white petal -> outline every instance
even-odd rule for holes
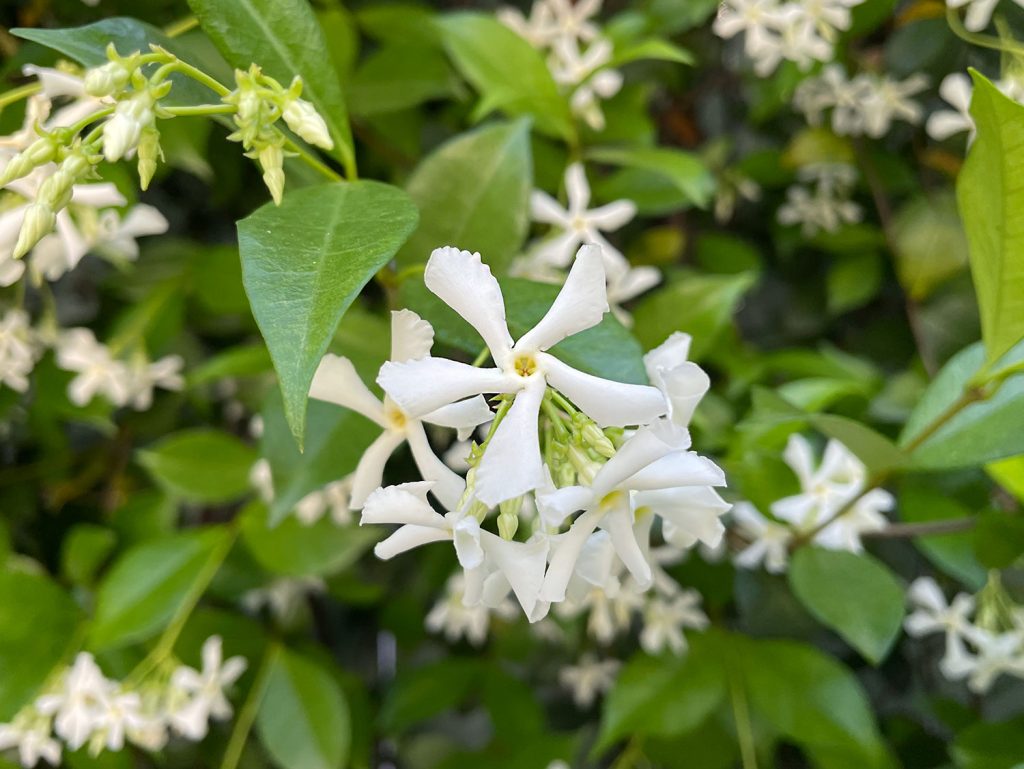
[[[361,508],[369,495],[381,485],[386,464],[391,455],[404,440],[404,435],[386,429],[364,452],[354,472],[349,504],[351,509],[355,510]]]
[[[674,369],[663,373],[664,392],[670,405],[669,416],[674,423],[683,426],[688,425],[697,406],[710,387],[710,378],[696,363],[686,362]]]
[[[471,398],[447,405],[421,416],[422,421],[441,426],[456,429],[461,431],[474,428],[493,419],[494,414],[482,396]]]
[[[119,207],[126,205],[127,201],[114,184],[110,183],[95,183],[91,184],[77,184],[73,187],[71,202],[96,208]]]
[[[675,441],[667,439],[672,435],[664,429],[663,423],[659,423],[655,426],[640,429],[626,441],[611,459],[598,471],[592,486],[595,497],[602,498],[612,490],[619,487],[627,480],[654,462],[671,453],[678,450],[674,445]]]
[[[378,489],[368,496],[363,508],[360,524],[392,524],[413,525],[437,528],[447,530],[445,518],[431,507],[426,498],[427,492],[431,490],[433,484],[429,482],[414,482]]]
[[[668,404],[664,396],[657,388],[646,385],[627,384],[594,376],[575,369],[547,354],[542,353],[539,357],[547,379],[551,386],[558,390],[601,426],[621,426],[647,424],[668,411]]]
[[[463,251],[453,247],[437,248],[430,256],[424,274],[425,285],[476,329],[490,350],[497,365],[502,365],[512,345],[512,340],[507,327],[504,302],[500,287],[487,265],[483,264],[480,254]]]
[[[726,486],[724,473],[714,462],[691,451],[671,453],[653,462],[624,482],[625,487],[637,490],[664,489],[680,486]]]
[[[480,543],[481,533],[479,523],[475,517],[453,513],[449,513],[447,519],[451,521],[457,518],[451,525],[453,536],[454,545],[459,563],[464,569],[471,570],[483,565],[484,553]]]
[[[572,163],[567,169],[564,178],[569,206],[569,211],[575,213],[582,213],[587,207],[590,200],[590,189],[582,163]]]
[[[806,489],[811,486],[814,473],[814,458],[810,443],[801,434],[795,433],[790,436],[783,454],[784,460],[794,472],[800,481],[802,488]]]
[[[604,231],[614,231],[625,225],[635,217],[637,210],[636,204],[629,200],[618,200],[587,212],[586,217],[588,223]]]
[[[140,204],[132,208],[121,222],[118,234],[132,238],[165,233],[169,227],[169,222],[159,210],[152,206]]]
[[[565,227],[569,227],[570,217],[557,201],[545,192],[535,189],[530,195],[530,204],[531,216],[534,221]]]
[[[434,334],[432,326],[415,313],[407,309],[391,312],[391,353],[390,360],[398,362],[423,358],[429,354],[433,344]]]
[[[974,126],[973,121],[958,112],[947,110],[941,110],[930,115],[926,124],[926,131],[934,140],[941,141],[960,132],[973,130]]]
[[[83,79],[58,69],[38,66],[33,64],[27,64],[22,67],[23,74],[30,76],[34,75],[38,78],[44,94],[51,99],[64,96],[78,98],[86,96],[84,89]],[[98,105],[93,105],[94,111]]]
[[[411,422],[407,428],[406,435],[414,460],[421,475],[425,480],[434,482],[432,492],[445,508],[451,510],[456,509],[465,489],[465,481],[438,458],[430,446],[421,423]]]
[[[724,501],[711,487],[679,487],[670,489],[639,492],[635,498],[637,507],[646,507],[663,519],[663,531],[666,541],[679,548],[689,548],[698,541],[710,547],[717,547],[726,529],[719,518],[731,509],[731,505]]]
[[[568,229],[554,237],[549,237],[538,242],[531,249],[530,256],[534,258],[544,267],[565,268],[572,262],[574,255],[583,242],[583,237],[573,229]],[[557,281],[550,282],[561,282],[560,275]]]
[[[374,549],[375,555],[382,560],[388,560],[397,555],[425,544],[451,539],[451,532],[446,529],[442,529],[412,525],[407,525],[401,527],[393,534],[376,545]]]
[[[603,516],[600,510],[591,510],[578,517],[567,532],[559,537],[540,592],[540,599],[554,603],[565,601],[565,591],[583,547]]]
[[[652,575],[650,566],[646,560],[634,534],[632,518],[628,505],[624,505],[607,514],[601,522],[601,527],[608,533],[617,554],[636,581],[641,589],[645,589],[650,586]]]
[[[475,367],[459,362],[441,358],[428,357],[418,360],[399,363],[389,361],[383,365],[376,381],[408,416],[419,418],[442,407],[482,393],[503,393],[514,392],[522,386],[518,377],[510,376],[499,369]]]
[[[492,506],[535,489],[544,482],[543,463],[541,458],[538,431],[538,414],[546,389],[543,377],[533,375],[523,390],[518,393],[513,404],[495,431],[476,470],[476,496],[487,505]]]
[[[352,410],[370,419],[379,425],[386,428],[387,424],[382,404],[363,382],[350,360],[344,357],[328,353],[322,359],[314,375],[308,396],[315,399],[330,402]]]
[[[536,501],[539,513],[543,521],[548,527],[556,529],[571,515],[575,512],[586,509],[594,503],[594,493],[592,489],[584,486],[570,486],[547,492],[537,492]]]
[[[910,586],[907,593],[908,597],[915,605],[927,608],[935,612],[945,611],[948,607],[945,596],[936,581],[929,577],[922,577],[915,580]]]
[[[481,534],[481,542],[489,558],[497,569],[503,574],[527,616],[534,616],[540,590],[543,583],[549,545],[546,539],[538,537],[524,543],[504,540],[484,530]]]

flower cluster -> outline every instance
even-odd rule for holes
[[[844,224],[859,222],[862,216],[862,209],[849,198],[856,179],[856,167],[843,163],[816,163],[801,167],[798,171],[798,179],[807,184],[814,184],[813,188],[799,185],[791,186],[787,191],[787,199],[777,212],[779,222],[786,225],[800,225],[804,236],[812,236],[821,231],[835,232]]]
[[[208,732],[210,721],[230,719],[233,710],[224,693],[244,672],[247,663],[239,656],[223,661],[221,639],[212,635],[202,646],[202,670],[180,665],[149,681],[133,687],[106,678],[90,653],[80,652],[72,665],[61,672],[54,683],[31,704],[21,710],[10,723],[0,725],[0,751],[16,750],[22,767],[33,767],[41,760],[55,766],[59,765],[64,746],[72,752],[86,746],[94,756],[105,750],[120,751],[129,742],[150,751],[161,750],[173,735],[194,741],[202,740]]]
[[[573,368],[548,351],[560,341],[598,324],[608,309],[604,260],[597,245],[582,246],[552,307],[534,328],[514,341],[507,328],[502,290],[479,255],[449,247],[434,250],[425,269],[425,285],[478,331],[494,364],[488,368],[431,356],[432,327],[407,309],[393,315],[392,358],[382,366],[377,380],[387,395],[382,403],[359,380],[349,360],[327,355],[314,379],[311,395],[347,406],[377,421],[383,432],[361,459],[354,477],[351,505],[362,510],[362,524],[395,524],[400,527],[374,549],[384,560],[429,542],[451,541],[464,574],[461,589],[465,606],[501,607],[511,591],[531,622],[546,617],[552,604],[564,602],[576,576],[595,573],[588,553],[603,551],[610,569],[627,571],[639,592],[652,588],[660,571],[650,549],[658,520],[660,535],[677,544],[692,543],[722,529],[718,519],[728,508],[713,488],[726,485],[723,473],[713,462],[691,451],[687,424],[710,381],[701,369],[686,359],[689,338],[678,334],[645,359],[651,385],[616,383]],[[422,430],[425,421],[470,433],[480,424],[491,423],[484,440],[471,444],[465,480],[436,458]],[[408,442],[423,481],[379,488],[385,460],[401,442]],[[427,495],[432,495],[445,512],[437,512]],[[497,533],[485,528],[493,514]],[[485,394],[497,405],[492,412]]]
[[[571,0],[536,0],[528,18],[517,9],[505,8],[498,12],[498,19],[547,55],[547,63],[556,83],[570,93],[570,107],[594,131],[604,130],[605,120],[599,100],[611,98],[621,89],[623,78],[618,71],[609,67],[613,57],[613,46],[610,40],[602,35],[599,26],[592,20],[600,10],[602,0],[582,0],[574,4]]]
[[[833,439],[828,442],[820,465],[816,466],[811,445],[802,435],[792,434],[784,452],[784,459],[800,481],[801,493],[775,501],[771,506],[772,519],[765,517],[749,502],[737,503],[731,513],[740,536],[748,543],[734,558],[736,565],[745,568],[754,568],[761,564],[770,572],[783,572],[787,567],[790,547],[798,538],[828,549],[858,552],[862,550],[861,535],[883,529],[888,524],[884,513],[895,506],[894,496],[882,489],[868,489],[866,467],[842,443]]]
[[[887,134],[896,120],[914,124],[920,123],[923,113],[923,107],[912,98],[928,86],[927,76],[915,74],[901,81],[884,74],[880,75],[862,72],[850,78],[841,64],[830,64],[823,69],[820,75],[804,79],[794,93],[794,106],[802,112],[811,125],[821,125],[826,112],[831,110],[831,125],[836,134],[850,136],[866,135],[876,139]]]
[[[591,193],[584,166],[574,162],[566,170],[564,180],[567,203],[565,208],[543,190],[534,190],[531,197],[531,215],[534,221],[551,225],[554,232],[528,248],[527,252],[514,266],[514,274],[545,282],[561,282],[564,278],[564,270],[570,265],[578,248],[587,242],[601,246],[607,281],[607,295],[613,314],[628,326],[632,319],[620,305],[652,288],[662,280],[657,268],[649,266],[633,267],[625,256],[608,241],[602,233],[616,231],[636,216],[636,205],[630,200],[619,200],[589,210]]]
[[[956,595],[950,604],[933,578],[923,577],[913,581],[908,591],[908,599],[915,610],[905,619],[905,628],[912,637],[944,633],[945,651],[939,665],[942,674],[952,680],[966,680],[968,688],[977,693],[985,693],[1001,674],[1024,678],[1024,607],[1013,604],[1006,595],[997,578],[993,579],[977,597],[962,593]]]
[[[835,42],[840,32],[849,29],[852,23],[851,10],[864,0],[819,0],[812,2],[769,0],[726,0],[720,8],[712,29],[718,36],[728,39],[744,33],[744,53],[753,61],[756,73],[762,77],[773,73],[783,60],[795,62],[801,70],[808,70],[815,61],[824,62],[833,59]]]

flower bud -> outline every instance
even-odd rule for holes
[[[466,514],[477,519],[477,521],[482,522],[487,515],[490,508],[484,503],[477,499],[475,499],[471,504]]]
[[[160,135],[155,126],[149,126],[142,131],[138,147],[138,172],[140,180],[140,188],[146,191],[157,167],[157,161],[163,159],[163,153],[159,141]]]
[[[499,534],[503,539],[510,541],[514,538],[519,525],[519,519],[517,515],[508,515],[502,511],[497,518],[497,523]]]
[[[258,160],[263,170],[263,179],[271,194],[275,204],[280,204],[283,194],[285,179],[283,169],[283,152],[280,146],[268,145],[258,150]]]
[[[584,450],[577,446],[571,445],[568,451],[569,462],[576,471],[581,481],[588,485],[591,484],[598,468],[597,464],[588,456]]]
[[[557,469],[555,481],[557,487],[562,488],[575,485],[576,481],[576,471],[570,463],[566,462],[559,465]]]
[[[282,117],[289,128],[306,142],[327,149],[332,149],[334,145],[325,122],[311,103],[299,98],[289,99],[283,110]]]
[[[593,422],[588,422],[582,429],[581,434],[584,441],[595,451],[600,455],[606,458],[611,458],[616,452],[615,447],[600,428]]]
[[[51,136],[42,136],[21,152],[14,156],[0,172],[0,187],[5,186],[11,182],[27,175],[37,167],[53,160],[56,155],[58,144]]]
[[[44,203],[37,201],[27,207],[15,247],[13,253],[14,259],[19,259],[26,255],[40,240],[52,230],[55,224],[56,216],[55,211]]]
[[[83,80],[84,90],[90,95],[98,98],[112,95],[122,90],[128,82],[132,73],[119,61],[111,61],[104,65],[87,70]]]
[[[504,501],[499,504],[499,509],[502,515],[506,515],[518,517],[522,509],[523,501],[523,496],[518,496]]]
[[[144,90],[136,93],[129,98],[118,103],[112,116],[105,125],[103,135],[103,146],[104,156],[108,162],[114,162],[124,157],[135,149],[139,142],[143,129],[153,124],[155,117],[153,106],[153,95]]]

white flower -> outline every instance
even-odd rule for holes
[[[514,604],[507,599],[502,600],[496,607],[492,608],[480,603],[468,607],[465,602],[466,579],[464,574],[458,573],[451,576],[446,584],[445,595],[438,600],[425,618],[425,626],[430,632],[443,634],[450,643],[454,643],[464,636],[473,646],[481,646],[486,639],[492,614],[507,619],[513,618],[516,612]]]
[[[295,506],[294,514],[301,523],[308,526],[318,522],[329,510],[331,519],[336,525],[346,525],[352,522],[351,503],[351,493],[354,481],[354,476],[350,475],[343,479],[332,482],[302,498]]]
[[[968,688],[977,693],[985,693],[998,677],[1005,673],[1024,678],[1024,630],[1017,629],[996,633],[979,628],[975,628],[971,639],[979,650],[968,675]]]
[[[105,703],[115,684],[106,679],[90,654],[83,652],[78,654],[73,664],[63,675],[57,690],[42,695],[36,700],[35,707],[41,714],[54,717],[54,732],[63,739],[71,750],[76,750],[84,745],[96,729],[102,725],[106,709]]]
[[[975,608],[975,602],[972,596],[960,592],[949,605],[935,580],[929,577],[922,577],[915,580],[908,589],[907,598],[916,609],[904,619],[904,627],[910,635],[917,637],[937,632],[944,632],[946,648],[940,666],[943,674],[952,679],[963,678],[975,669],[976,661],[967,649],[964,640],[975,637],[976,630],[969,618]]]
[[[591,19],[599,12],[602,0],[535,0],[528,19],[516,8],[503,8],[498,11],[498,19],[536,47],[541,48],[552,46],[563,41],[588,42],[597,38],[600,32],[599,28]]]
[[[115,406],[124,406],[132,395],[132,374],[125,363],[112,357],[108,348],[98,342],[90,329],[76,328],[62,332],[57,340],[56,351],[57,363],[60,368],[78,373],[68,385],[68,397],[74,405],[85,406],[97,394],[105,397]]]
[[[159,387],[166,390],[179,391],[184,388],[184,379],[180,372],[185,362],[179,355],[168,355],[152,363],[142,360],[135,361],[129,368],[129,389],[128,404],[138,411],[148,410],[152,404],[154,387]]]
[[[663,392],[669,405],[668,416],[672,422],[682,427],[687,427],[698,404],[710,387],[710,379],[700,366],[687,360],[692,339],[690,335],[682,332],[674,332],[662,344],[646,353],[643,358],[646,371],[651,384]]]
[[[940,84],[939,92],[942,97],[953,109],[936,111],[929,115],[926,124],[926,132],[934,139],[940,141],[961,132],[968,131],[968,142],[972,142],[977,128],[969,111],[973,88],[970,77],[962,72],[948,74]]]
[[[540,190],[534,190],[530,201],[532,218],[536,221],[552,225],[560,232],[540,242],[534,250],[537,259],[547,265],[563,268],[569,265],[578,248],[586,243],[600,245],[604,259],[622,263],[626,258],[607,241],[601,233],[617,230],[634,218],[637,206],[630,200],[618,200],[595,209],[588,209],[591,193],[583,165],[579,163],[572,163],[566,170],[564,181],[568,203],[564,209],[554,198]]]
[[[862,103],[865,133],[872,138],[878,138],[887,133],[893,121],[900,120],[913,124],[919,123],[923,114],[923,109],[920,104],[910,98],[926,88],[928,84],[928,78],[921,74],[915,74],[902,81],[895,80],[886,75],[877,78],[873,87],[866,95]]]
[[[60,764],[62,751],[60,742],[51,736],[51,722],[49,718],[40,716],[32,707],[25,709],[17,715],[11,723],[0,724],[0,752],[14,749],[18,751],[19,762],[27,769],[34,767],[42,760],[55,767]]]
[[[793,538],[793,532],[789,527],[764,517],[748,502],[738,502],[731,510],[732,519],[741,535],[750,543],[734,557],[734,563],[741,568],[752,569],[763,563],[765,569],[772,574],[784,572],[788,564],[788,550]]]
[[[728,38],[744,32],[744,52],[754,63],[755,72],[762,77],[770,75],[784,59],[795,62],[801,69],[807,69],[815,61],[828,61],[833,55],[832,41],[836,29],[850,25],[848,2],[781,3],[776,0],[729,0],[720,6],[718,15],[712,29],[719,37]]]
[[[588,708],[594,704],[599,696],[611,689],[621,665],[621,661],[614,659],[601,660],[590,654],[584,654],[575,665],[569,665],[562,667],[558,674],[559,682],[572,692],[574,702],[581,708]]]
[[[41,348],[36,333],[31,326],[28,314],[21,309],[11,308],[0,319],[0,385],[5,385],[18,392],[23,393],[28,389],[29,382],[28,376],[32,371],[41,353]]]
[[[477,393],[466,393],[475,397],[439,402],[435,407],[421,411],[403,406],[403,398],[385,396],[382,402],[363,383],[353,365],[347,358],[329,354],[323,359],[312,381],[310,397],[335,403],[365,416],[383,427],[383,432],[364,453],[354,473],[350,501],[352,509],[360,508],[370,493],[381,484],[385,464],[393,452],[403,443],[408,443],[417,466],[424,478],[435,481],[433,492],[444,506],[455,508],[465,488],[463,480],[439,460],[430,447],[423,425],[423,421],[467,432],[493,417],[485,400]],[[429,355],[433,342],[433,328],[409,309],[392,313],[392,341],[390,361],[381,369],[380,383],[389,391],[383,379],[390,366],[415,367],[419,362],[429,365],[436,360]],[[424,379],[410,383],[416,388],[431,389],[431,374]]]
[[[608,299],[613,315],[627,328],[632,326],[632,316],[620,306],[630,300],[646,292],[661,282],[662,278],[660,271],[652,266],[632,267],[624,257],[620,262],[613,258],[606,259],[606,266]]]
[[[151,720],[142,714],[142,701],[139,693],[112,690],[106,695],[102,704],[102,713],[96,724],[96,728],[92,741],[92,748],[96,753],[101,747],[114,752],[124,748],[126,736],[137,733],[142,734],[151,728]]]
[[[605,128],[605,118],[599,100],[611,98],[622,88],[623,77],[619,71],[605,67],[613,57],[613,46],[610,40],[601,38],[594,41],[582,52],[576,40],[564,39],[556,43],[548,63],[556,83],[572,91],[570,106],[574,114],[581,118],[596,132]]]
[[[553,602],[564,600],[566,588],[584,545],[597,527],[607,531],[616,553],[642,590],[651,584],[653,576],[648,557],[638,541],[633,528],[635,517],[633,491],[650,491],[690,487],[725,486],[724,474],[713,462],[689,450],[689,433],[666,420],[638,430],[595,475],[591,486],[574,486],[538,493],[537,502],[542,514],[550,520],[563,520],[578,509],[584,512],[572,522],[568,531],[558,537],[541,593],[542,600]]]
[[[64,70],[29,64],[22,67],[23,74],[36,77],[42,89],[42,97],[49,101],[58,98],[67,99],[68,103],[53,112],[44,124],[47,129],[72,126],[109,104],[106,100],[95,98],[86,92],[83,77]]]
[[[778,209],[777,216],[779,223],[786,225],[801,225],[801,230],[804,236],[811,237],[820,231],[833,232],[839,230],[842,225],[856,223],[862,219],[861,207],[820,183],[813,193],[804,186],[792,186],[787,189],[787,201]]]
[[[479,500],[491,506],[539,487],[545,481],[538,436],[538,416],[548,386],[555,387],[601,427],[645,424],[666,411],[665,399],[656,388],[609,381],[574,369],[545,351],[564,339],[597,324],[608,309],[603,261],[597,246],[583,246],[550,310],[534,328],[513,343],[505,319],[504,301],[498,283],[478,255],[448,247],[433,251],[424,273],[427,287],[477,329],[490,351],[495,368],[481,368],[454,361],[428,357],[402,362],[386,362],[377,381],[407,415],[418,418],[439,408],[482,393],[512,394],[512,403],[495,430],[475,471],[474,493]]]
[[[832,127],[837,134],[856,136],[865,134],[873,138],[879,138],[888,132],[893,122],[899,120],[914,124],[919,123],[924,111],[919,103],[910,98],[927,87],[928,79],[920,74],[914,74],[901,82],[888,76],[861,73],[849,80],[841,64],[829,64],[818,77],[808,78],[798,87],[794,95],[794,106],[803,111],[811,125],[820,124],[824,111],[832,109]]]
[[[981,31],[989,25],[992,15],[1000,0],[946,0],[947,7],[955,9],[968,8],[964,22],[964,27],[970,31],[975,32]],[[1021,0],[1017,0],[1017,4],[1022,5]]]
[[[506,540],[481,528],[478,519],[463,512],[449,512],[443,515],[432,508],[425,497],[434,484],[430,480],[377,489],[368,497],[362,511],[361,524],[396,524],[400,527],[386,539],[376,545],[374,552],[379,558],[386,560],[418,546],[439,541],[451,541],[465,573],[464,602],[471,606],[483,601],[486,606],[493,608],[501,604],[511,588],[530,621],[540,618],[535,614],[548,551],[548,541],[538,536],[525,543]]]
[[[640,637],[641,646],[649,654],[655,655],[667,650],[677,655],[684,653],[688,647],[682,628],[705,629],[710,621],[700,608],[701,598],[700,594],[693,590],[685,590],[670,600],[654,597],[649,601],[643,612],[644,625]]]
[[[184,703],[168,714],[168,721],[177,732],[192,740],[200,740],[207,734],[210,719],[223,720],[232,716],[232,708],[224,693],[225,689],[235,683],[248,666],[244,658],[236,656],[223,662],[221,640],[219,636],[212,636],[204,642],[202,649],[202,671],[197,671],[189,666],[180,666],[171,675],[170,686],[186,696]]]
[[[275,492],[273,482],[272,469],[269,461],[265,458],[260,458],[253,465],[249,473],[249,483],[256,492],[259,498],[266,504],[272,503],[275,497]]]
[[[247,591],[242,596],[241,603],[244,609],[251,613],[257,613],[265,607],[276,620],[285,625],[289,625],[295,620],[310,594],[323,593],[327,588],[321,577],[311,576],[304,577],[285,577],[277,579],[265,586]]]
[[[306,142],[329,150],[333,148],[334,144],[324,120],[311,103],[300,98],[293,98],[288,101],[282,112],[282,117],[290,129]]]
[[[114,113],[105,124],[103,132],[103,155],[108,162],[113,162],[130,155],[137,148],[143,130],[153,125],[155,118],[154,108],[155,100],[153,94],[148,90],[141,90],[122,100],[116,104]]]

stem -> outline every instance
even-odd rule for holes
[[[0,109],[41,92],[43,86],[38,82],[33,82],[0,94]]]
[[[95,122],[113,113],[115,107],[108,107],[91,114],[69,128],[72,135],[76,135],[90,125]]]
[[[177,37],[199,26],[198,18],[192,14],[165,27],[164,32],[168,37],[173,38]]]
[[[162,108],[162,112],[174,117],[195,116],[204,116],[226,114],[234,114],[237,110],[233,105],[223,104],[215,105],[202,105]]]
[[[227,95],[232,91],[212,77],[203,72],[197,68],[179,59],[171,64],[173,64],[172,70],[179,72],[199,82],[222,97]]]
[[[344,181],[344,177],[319,160],[315,155],[305,148],[290,139],[285,137],[285,146],[289,151],[294,153],[300,157],[305,163],[332,181]]]
[[[472,363],[472,367],[480,367],[487,360],[490,355],[490,351],[488,347],[484,347],[478,354]]]
[[[253,724],[266,692],[271,670],[281,651],[281,645],[276,641],[272,641],[268,645],[261,661],[260,666],[245,702],[239,712],[221,762],[221,769],[235,769],[239,762]]]
[[[729,685],[730,697],[740,750],[743,769],[757,769],[756,745],[748,706],[743,686],[736,673],[730,669],[729,676]]]
[[[1000,38],[994,36],[971,32],[965,28],[956,9],[947,6],[946,13],[947,21],[954,34],[971,44],[1019,56],[1024,56],[1024,46],[1013,41]]]
[[[910,441],[902,447],[905,453],[911,453],[919,447],[931,437],[949,421],[961,411],[969,405],[984,400],[992,394],[976,387],[969,387],[961,396],[948,407]]]
[[[563,395],[556,390],[550,388],[548,392],[549,392],[553,401],[561,408],[571,415],[575,415],[578,411]]]
[[[952,519],[917,523],[891,524],[880,530],[863,532],[860,536],[885,539],[889,538],[896,539],[957,533],[970,530],[976,525],[977,521],[976,517],[964,517]]]

